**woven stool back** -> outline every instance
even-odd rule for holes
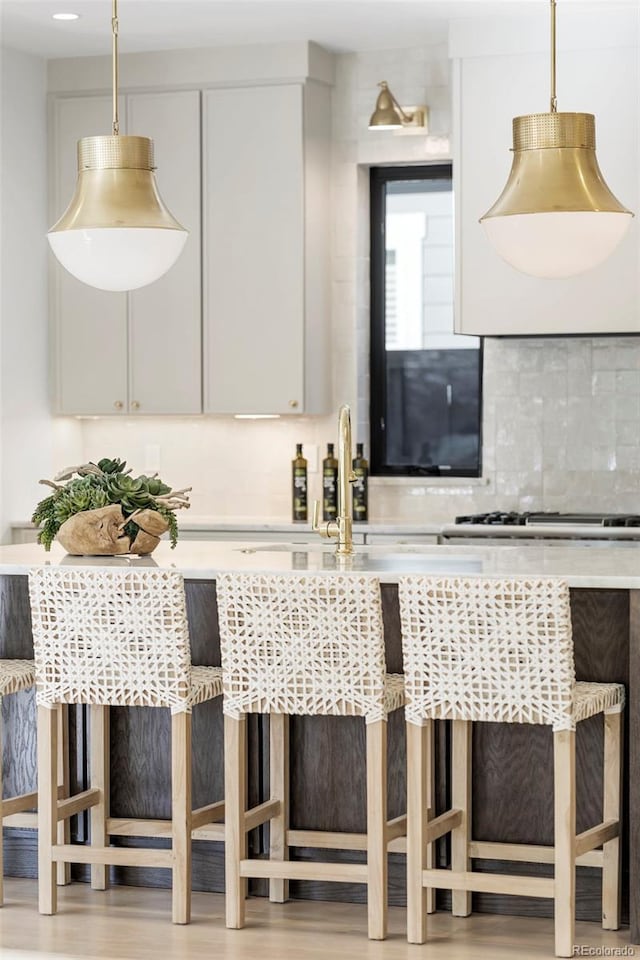
[[[48,706],[61,703],[172,707],[175,713],[186,708],[190,684],[190,650],[183,579],[178,573],[154,569],[144,570],[121,569],[101,570],[58,567],[31,570],[29,580],[36,673],[37,704]]]
[[[384,719],[385,663],[380,588],[378,580],[346,575],[264,575],[220,574],[217,579],[217,590],[224,688],[224,713],[235,718],[249,712],[319,715],[361,715],[370,723]]]
[[[557,729],[573,729],[572,701],[575,676],[568,586],[557,579],[504,579],[425,577],[401,577],[399,591],[407,704],[405,717],[414,724],[422,724],[429,719],[446,719],[547,724]]]

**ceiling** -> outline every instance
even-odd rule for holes
[[[339,52],[418,46],[445,39],[449,21],[453,19],[507,15],[544,15],[549,0],[119,0],[120,48],[124,52],[313,40],[331,50]],[[0,0],[2,44],[44,57],[90,56],[110,53],[111,0]],[[582,12],[640,8],[640,0],[560,0],[569,16]],[[57,22],[50,17],[57,12],[74,12],[81,15],[79,21]]]

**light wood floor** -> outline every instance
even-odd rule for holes
[[[389,912],[389,938],[384,942],[367,941],[367,908],[362,905],[296,901],[280,906],[258,898],[247,903],[247,927],[241,931],[226,930],[224,923],[224,900],[221,895],[194,893],[193,923],[183,928],[171,924],[171,892],[120,886],[105,892],[93,891],[83,883],[59,889],[59,914],[51,918],[37,914],[37,889],[34,880],[5,880],[5,905],[0,911],[0,957],[4,960],[64,960],[71,958],[110,960],[188,960],[219,958],[226,960],[441,960],[528,960],[553,957],[553,926],[550,920],[481,915],[455,919],[443,912],[432,918],[428,944],[414,947],[405,943],[405,910],[392,907]],[[629,931],[605,932],[595,923],[578,923],[575,943],[589,947],[629,947]],[[640,946],[636,946],[630,955],[640,957]]]

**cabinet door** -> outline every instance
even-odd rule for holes
[[[127,311],[126,294],[101,291],[86,285],[72,277],[51,255],[51,281],[52,309],[55,320],[55,372],[56,390],[55,405],[58,413],[95,415],[126,413],[127,393]],[[74,192],[77,175],[76,143],[82,137],[111,133],[111,101],[109,97],[93,98],[60,98],[55,101],[52,127],[54,165],[52,177],[51,223],[55,222],[65,210]]]
[[[456,330],[461,333],[487,335],[576,334],[640,332],[640,302],[638,294],[638,125],[637,92],[638,51],[631,47],[605,50],[561,52],[559,63],[559,110],[593,112],[596,117],[597,155],[603,174],[612,191],[636,216],[626,237],[611,257],[595,269],[572,278],[550,280],[525,276],[504,262],[491,247],[478,220],[495,201],[505,185],[511,163],[511,119],[515,116],[546,109],[544,98],[548,83],[548,57],[535,54],[469,57],[459,61],[458,88],[455,98],[457,154],[454,170],[456,196],[458,276]]]
[[[205,192],[205,411],[213,413],[288,413],[304,411],[304,314],[303,91],[301,85],[282,85],[269,87],[213,90],[205,94],[204,188]]]
[[[198,90],[166,93],[131,95],[127,98],[128,130],[133,134],[151,137],[154,141],[156,176],[161,197],[174,216],[189,232],[185,248],[175,265],[157,282],[129,294],[129,408],[133,414],[183,414],[200,413],[202,409],[201,382],[201,286],[200,95]]]

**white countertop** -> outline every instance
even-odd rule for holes
[[[379,534],[393,536],[429,536],[493,538],[564,539],[640,540],[640,527],[604,527],[595,525],[557,524],[508,525],[436,523],[396,523],[386,522],[355,522],[353,528],[354,534]],[[211,533],[214,540],[216,533],[246,533],[249,541],[253,533],[293,534],[312,533],[311,523],[289,521],[276,518],[223,518],[212,516],[192,516],[182,513],[178,518],[179,528],[185,531]],[[35,529],[31,521],[16,521],[10,525],[15,529]]]
[[[186,531],[235,532],[245,532],[249,535],[256,532],[289,533],[312,533],[311,523],[289,521],[276,518],[257,518],[245,517],[236,519],[224,517],[190,515],[186,513],[179,513],[178,518],[179,528]],[[396,535],[413,534],[438,535],[443,524],[430,523],[354,522],[354,533],[370,533]],[[17,521],[10,524],[13,529],[34,529],[34,525],[29,521]]]
[[[312,544],[278,544],[208,541],[181,542],[173,552],[167,543],[162,542],[152,556],[140,558],[126,557],[69,557],[56,543],[48,554],[36,543],[0,547],[0,574],[25,574],[32,566],[57,565],[90,566],[99,568],[156,566],[180,571],[186,579],[214,579],[220,571],[282,573],[317,572],[329,575],[344,570],[376,576],[383,582],[394,583],[401,574],[421,574],[502,577],[517,576],[550,576],[564,578],[572,587],[640,589],[640,545],[632,542],[589,546],[571,545],[483,546],[362,546],[345,562],[337,562],[334,545]]]
[[[228,518],[203,517],[180,515],[178,519],[180,529],[188,530],[200,530],[245,532],[302,533],[312,533],[311,522],[296,522],[284,520],[257,518],[243,518],[236,520]],[[365,522],[353,521],[353,533],[371,533],[395,535],[412,534],[438,535],[443,524],[431,523],[419,523]]]

